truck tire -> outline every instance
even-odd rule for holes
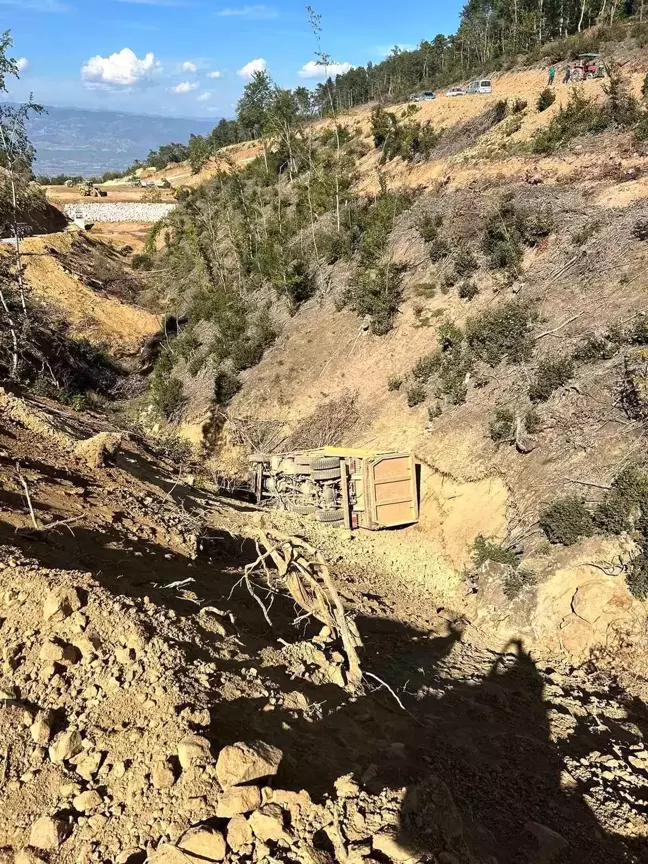
[[[319,457],[312,460],[310,464],[313,471],[329,470],[336,468],[340,469],[340,461],[339,457]]]
[[[339,466],[335,468],[315,470],[311,473],[314,480],[319,481],[336,480],[341,478],[341,470]]]
[[[313,514],[317,512],[317,507],[314,505],[300,504],[288,501],[286,504],[286,510],[295,514],[304,516]]]
[[[331,525],[336,526],[343,524],[344,518],[344,514],[342,510],[322,510],[318,509],[316,512],[315,517],[317,521]]]

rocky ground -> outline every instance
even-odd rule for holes
[[[175,203],[150,203],[138,201],[139,202],[89,203],[82,203],[66,204],[64,208],[65,215],[73,219],[79,214],[83,218],[89,221],[105,222],[146,222],[153,223],[167,216],[176,207]]]
[[[184,468],[136,439],[113,433],[104,419],[5,395],[0,433],[1,509],[0,624],[2,647],[0,722],[0,844],[5,860],[67,862],[207,861],[366,862],[614,862],[646,860],[648,764],[645,682],[639,675],[621,675],[595,659],[575,668],[552,658],[531,656],[522,644],[494,645],[421,589],[411,615],[399,591],[388,592],[339,556],[332,573],[362,636],[362,688],[349,691],[342,649],[327,629],[305,619],[290,598],[267,594],[255,575],[258,593],[269,601],[270,624],[240,578],[257,553],[253,541],[259,518],[247,505],[218,498]]]

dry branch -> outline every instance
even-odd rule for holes
[[[347,657],[346,677],[349,688],[355,690],[361,686],[362,674],[356,648],[361,644],[355,622],[348,617],[327,566],[320,552],[301,538],[259,530],[255,539],[259,555],[256,560],[246,566],[241,582],[245,584],[250,594],[262,609],[266,621],[271,625],[268,609],[255,592],[250,577],[255,572],[264,578],[268,590],[275,593],[280,589],[284,590],[306,614],[326,625],[341,642]],[[268,567],[269,558],[273,563],[277,572],[271,572]]]

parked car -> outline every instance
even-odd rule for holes
[[[486,79],[471,81],[467,88],[466,93],[470,95],[477,94],[488,94],[492,93],[492,84],[490,80]]]
[[[419,93],[410,95],[409,102],[427,101],[435,100],[436,96],[435,93],[431,91],[424,91]]]
[[[451,97],[465,95],[466,91],[462,88],[458,87],[454,87],[456,88],[451,88],[446,92],[446,96]]]

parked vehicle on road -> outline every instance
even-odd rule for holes
[[[575,82],[597,78],[601,78],[605,77],[605,65],[599,53],[580,54],[578,59],[570,67],[570,81]]]
[[[412,94],[409,99],[410,102],[431,101],[437,98],[436,97],[435,93],[431,91],[423,91],[416,94]]]
[[[482,94],[488,94],[492,93],[492,82],[488,79],[481,79],[470,82],[466,90],[467,95]]]
[[[269,455],[258,454],[250,457],[253,467],[251,482],[256,502],[293,512],[333,526],[343,526],[349,529],[362,528],[373,530],[396,527],[418,522],[418,467],[413,455],[405,452],[383,452],[355,449],[325,447],[319,449]]]
[[[451,88],[446,92],[446,96],[451,97],[461,96],[467,94],[465,89],[458,87],[454,87],[456,88]]]

